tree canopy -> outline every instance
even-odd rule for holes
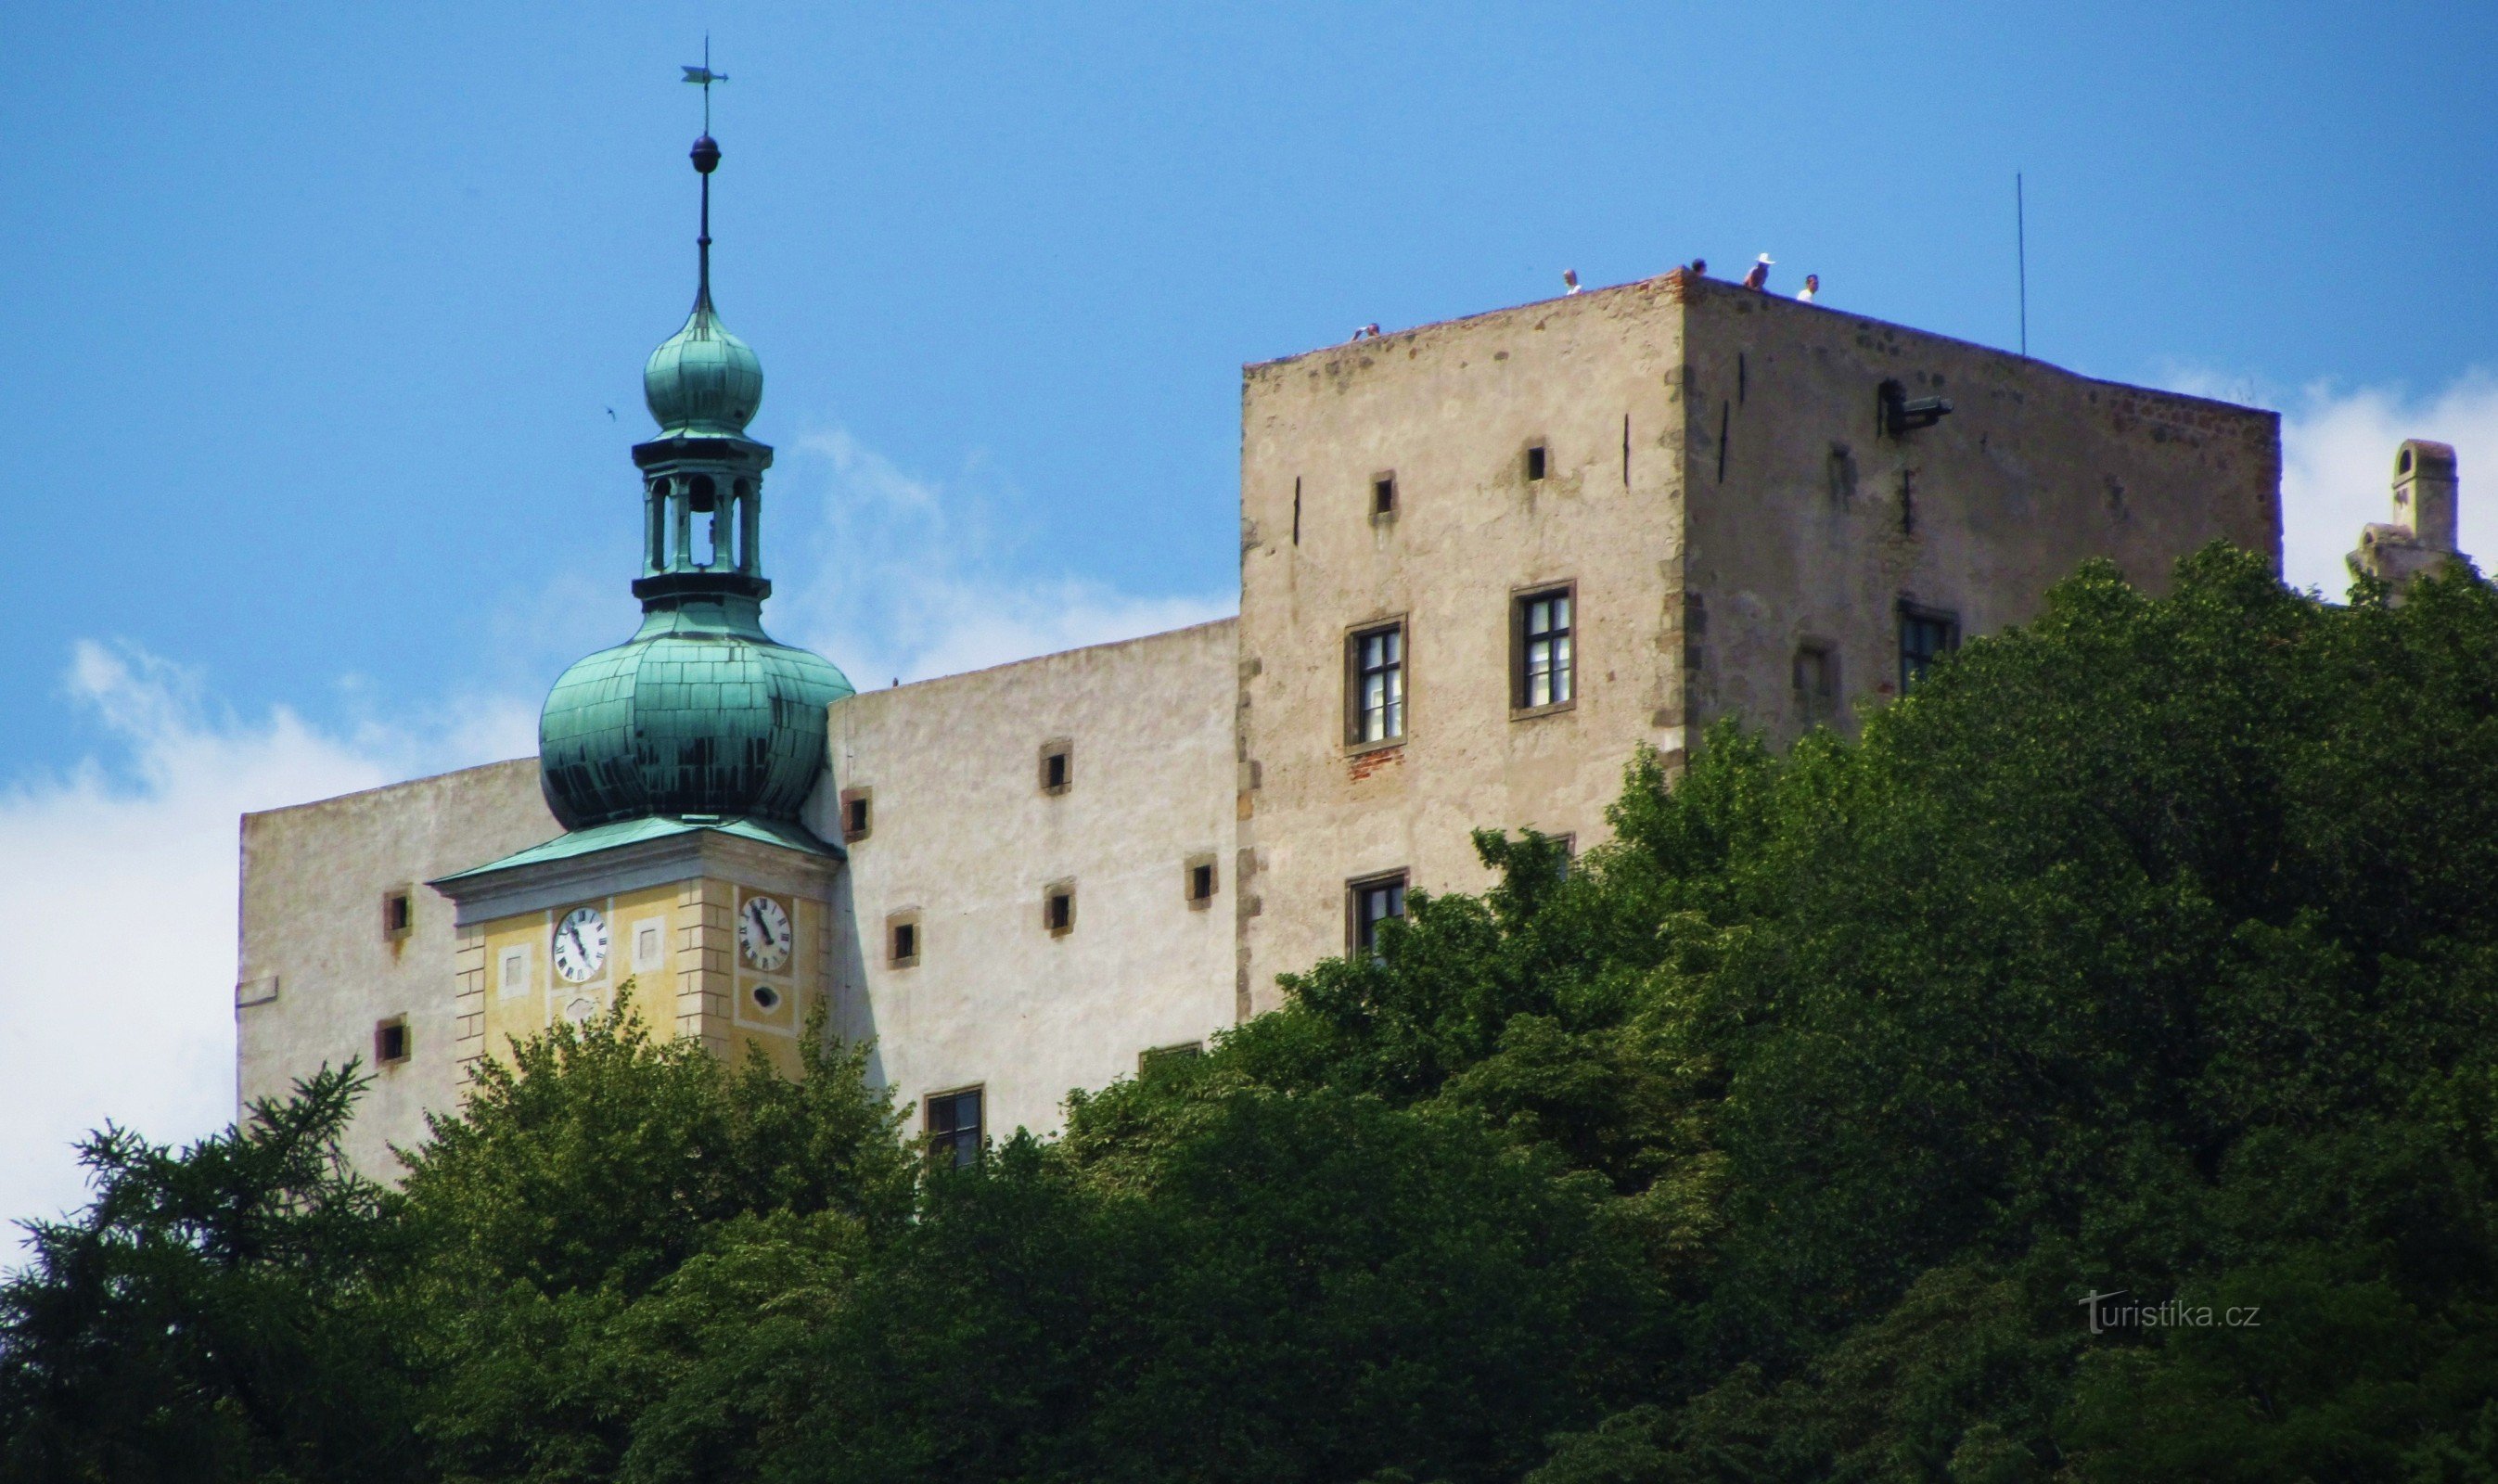
[[[1971,643],[1848,739],[1819,731],[1782,753],[1720,725],[1678,779],[1652,755],[1632,761],[1608,841],[1576,859],[1541,836],[1477,836],[1497,882],[1481,895],[1416,895],[1377,949],[1289,979],[1286,1008],[1070,1105],[1062,1138],[1011,1137],[961,1171],[916,1160],[858,1048],[817,1048],[795,1083],[610,1020],[526,1044],[416,1150],[403,1191],[368,1186],[331,1158],[357,1081],[330,1072],[219,1139],[177,1152],[110,1130],[90,1143],[94,1206],[37,1232],[33,1262],[0,1288],[0,1479],[1268,1481],[1278,1484],[1681,1484],[1685,1481],[2498,1480],[2498,1204],[2491,1183],[2498,1061],[2498,593],[2466,571],[2332,605],[2282,588],[2256,558],[2210,549],[2155,599],[2095,566],[2058,586],[2035,623]]]

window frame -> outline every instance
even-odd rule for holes
[[[1364,752],[1402,745],[1410,735],[1412,648],[1410,627],[1404,614],[1348,628],[1343,642],[1344,689],[1343,744],[1351,752]],[[1363,703],[1364,682],[1373,671],[1364,667],[1362,650],[1364,640],[1387,634],[1395,636],[1395,658],[1377,672],[1394,676],[1394,696],[1380,709],[1393,715],[1395,726],[1390,730],[1383,719],[1383,735],[1373,738],[1364,736],[1368,708]]]
[[[1389,871],[1368,873],[1348,880],[1345,887],[1346,952],[1348,957],[1376,956],[1377,924],[1392,919],[1403,920],[1407,915],[1411,871],[1407,867]],[[1364,919],[1365,897],[1372,891],[1393,890],[1395,910],[1374,919]]]
[[[1137,1056],[1137,1077],[1142,1078],[1156,1065],[1167,1065],[1172,1061],[1195,1059],[1202,1056],[1204,1049],[1202,1041],[1190,1041],[1142,1049]]]
[[[1187,857],[1183,862],[1182,884],[1184,900],[1191,910],[1201,911],[1209,909],[1221,890],[1221,878],[1218,855],[1213,853],[1203,853]],[[1201,894],[1198,889],[1198,874],[1201,870],[1205,873],[1205,890]]]
[[[373,1060],[376,1067],[395,1067],[407,1063],[413,1056],[413,1036],[404,1014],[383,1018],[375,1023],[373,1037]],[[397,1055],[385,1054],[390,1036],[395,1031],[398,1036],[398,1051]]]
[[[1527,440],[1522,447],[1521,470],[1524,483],[1533,484],[1546,482],[1552,475],[1552,463],[1549,440],[1541,436]]]
[[[1574,710],[1579,696],[1581,613],[1575,578],[1554,582],[1547,582],[1512,589],[1510,606],[1510,707],[1512,721],[1531,719]],[[1561,633],[1567,642],[1566,684],[1569,694],[1563,699],[1532,704],[1529,649],[1534,640],[1528,631],[1532,605],[1558,597],[1568,604],[1568,621]]]
[[[1063,938],[1073,933],[1076,923],[1076,882],[1072,878],[1063,878],[1044,885],[1042,891],[1041,922],[1045,932],[1053,938]],[[1058,915],[1058,904],[1064,902],[1063,919]]]
[[[1902,598],[1896,606],[1895,635],[1898,658],[1898,682],[1900,694],[1905,695],[1916,680],[1924,675],[1935,663],[1957,650],[1962,640],[1961,620],[1955,611],[1932,606]],[[1939,630],[1941,641],[1938,647],[1917,658],[1913,670],[1909,638],[1912,626],[1931,626]]]
[[[1071,791],[1073,780],[1073,740],[1068,737],[1056,737],[1043,742],[1039,749],[1037,782],[1041,792],[1046,796],[1061,796]],[[1054,759],[1059,764],[1057,781],[1051,780],[1051,765]]]
[[[980,1162],[985,1152],[986,1110],[984,1084],[970,1084],[922,1095],[922,1137],[931,1164],[937,1164],[941,1136],[955,1154],[951,1165],[959,1170]],[[973,1100],[974,1119],[968,1127],[956,1122],[942,1131],[936,1127],[937,1109],[941,1103],[947,1106],[949,1113],[958,1111],[964,1098]],[[969,1134],[968,1147],[963,1136]]]
[[[924,932],[919,909],[907,909],[887,914],[884,922],[884,966],[889,969],[902,970],[915,967],[921,962],[925,950]],[[898,952],[901,946],[901,934],[907,931],[911,936],[911,951],[907,955]]]
[[[1798,638],[1791,656],[1790,672],[1791,690],[1799,716],[1810,726],[1833,721],[1838,714],[1843,684],[1840,647],[1835,642],[1816,635],[1806,635]],[[1817,692],[1808,691],[1803,682],[1805,661],[1808,655],[1818,657],[1822,688]]]
[[[1388,469],[1374,472],[1368,481],[1368,518],[1374,526],[1395,522],[1401,503],[1401,495],[1395,470]]]
[[[874,826],[874,791],[872,787],[857,787],[840,790],[838,797],[838,823],[843,843],[849,844],[867,839],[872,835]]]
[[[414,884],[401,884],[385,888],[381,898],[381,920],[383,941],[394,944],[402,943],[412,935],[414,924]],[[400,920],[394,925],[394,906],[398,909],[396,915]]]

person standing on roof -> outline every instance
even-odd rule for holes
[[[1767,252],[1759,253],[1754,265],[1750,268],[1743,281],[1745,287],[1758,291],[1766,290],[1769,267],[1774,266],[1774,261]]]

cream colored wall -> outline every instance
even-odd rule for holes
[[[809,823],[823,839],[839,839],[838,790],[872,789],[872,833],[849,844],[849,861],[837,886],[838,1031],[877,1041],[877,1068],[914,1114],[928,1093],[982,1085],[989,1131],[1055,1130],[1065,1093],[1133,1074],[1141,1050],[1201,1040],[1233,1022],[1233,623],[1227,621],[850,697],[831,706],[832,777],[810,806]],[[885,964],[882,930],[890,913],[918,911],[923,947],[915,968]],[[1055,937],[1042,924],[1042,887],[1063,879],[1077,887],[1073,930]],[[1041,791],[1041,745],[1059,737],[1073,742],[1072,787],[1057,796]],[[1209,853],[1218,857],[1217,897],[1202,909],[1185,901],[1184,862]]]
[[[1488,880],[1469,842],[1475,826],[1529,827],[1594,840],[1636,744],[1682,745],[1677,622],[1664,595],[1680,588],[1679,458],[1682,425],[1671,378],[1681,358],[1680,312],[1661,281],[1526,306],[1247,368],[1243,386],[1241,716],[1246,760],[1239,779],[1242,849],[1253,859],[1236,985],[1244,1013],[1275,1007],[1274,975],[1344,951],[1347,879],[1401,867],[1425,889],[1477,889]],[[1577,583],[1579,696],[1571,710],[1514,720],[1510,702],[1510,609],[1515,589],[1568,581]],[[1344,640],[1350,627],[1401,614],[1409,623],[1407,740],[1400,748],[1364,752],[1344,744]],[[1391,523],[1370,518],[1371,480],[1393,469],[1399,507]],[[1525,479],[1524,448],[1540,437],[1548,449],[1548,478]]]
[[[1690,288],[1681,380],[1688,432],[1688,587],[1707,625],[1690,642],[1701,662],[1689,682],[1703,716],[1739,712],[1785,738],[1804,729],[1791,680],[1794,650],[1808,637],[1841,644],[1842,692],[1861,709],[1897,692],[1897,604],[1905,597],[1959,615],[1965,635],[1984,633],[2034,617],[2045,591],[2090,557],[2111,558],[2132,582],[2162,591],[2177,558],[2218,538],[2279,560],[2279,418],[2268,412],[2081,377],[2042,362],[1709,280]],[[1876,424],[1875,390],[1885,378],[1900,380],[1908,398],[1944,396],[1955,409],[1934,427],[1886,437]],[[1913,520],[1903,525],[1902,477],[1909,477]]]
[[[460,1078],[452,977],[457,942],[451,906],[423,883],[524,848],[560,832],[541,799],[537,759],[527,758],[242,818],[240,830],[241,908],[238,1007],[238,1089],[240,1102],[285,1093],[297,1079],[359,1055],[372,1068],[374,1027],[385,1017],[405,1015],[412,1033],[408,1061],[380,1069],[350,1133],[346,1150],[361,1169],[383,1177],[398,1173],[388,1147],[422,1140],[424,1112],[456,1105]],[[391,887],[411,888],[412,925],[407,938],[394,943],[382,933],[381,899]],[[260,999],[274,977],[275,998]]]
[[[2091,556],[2113,557],[2131,579],[2161,588],[2177,557],[2218,537],[2278,557],[2278,422],[2271,413],[2086,379],[2021,357],[1679,274],[1250,366],[1243,380],[1240,845],[1247,859],[1238,980],[1244,1013],[1279,1004],[1273,977],[1345,950],[1347,881],[1402,867],[1421,889],[1479,889],[1487,880],[1467,838],[1474,827],[1534,827],[1594,843],[1636,744],[1686,750],[1712,717],[1737,712],[1785,737],[1801,728],[1791,668],[1801,639],[1838,646],[1843,695],[1875,704],[1896,691],[1900,600],[1952,610],[1969,635],[2032,617],[2045,589]],[[1567,580],[1577,583],[1579,698],[1571,712],[1521,719],[1511,714],[1509,604],[1519,588]],[[1409,625],[1407,742],[1380,751],[1344,743],[1345,638],[1349,629],[1402,615]],[[1956,404],[1938,427],[1892,437],[1876,432],[1876,389],[1886,377]],[[1371,480],[1393,469],[1399,489],[1393,521],[1370,518]],[[1522,448],[1547,438],[1552,475],[1539,486],[1522,477]],[[1913,479],[1915,522],[1901,524],[1902,474]]]

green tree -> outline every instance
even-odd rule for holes
[[[254,1103],[241,1126],[178,1151],[111,1127],[80,1145],[97,1193],[77,1218],[30,1224],[32,1260],[0,1285],[0,1478],[48,1481],[386,1480],[424,1476],[405,1443],[416,1398],[370,1286],[374,1272],[403,1255],[392,1198],[345,1169],[336,1144],[364,1080],[353,1068],[321,1071],[286,1098]]]

